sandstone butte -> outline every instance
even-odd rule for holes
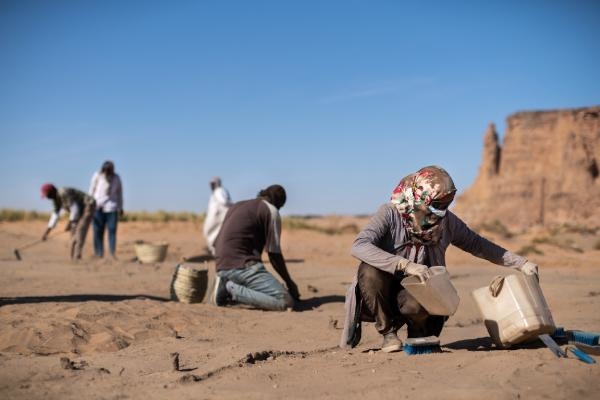
[[[476,178],[472,185],[457,197],[454,211],[471,226],[498,222],[512,230],[523,230],[533,227],[579,226],[594,229],[600,226],[600,105],[584,108],[518,112],[508,116],[503,143],[500,143],[494,124],[490,124],[485,132],[482,161]]]

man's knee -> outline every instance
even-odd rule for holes
[[[274,303],[274,310],[277,311],[284,311],[294,306],[294,301],[292,297],[286,292],[281,295],[276,297],[276,301]]]

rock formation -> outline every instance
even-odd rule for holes
[[[454,211],[470,225],[475,226],[496,221],[513,230],[523,229],[538,225],[551,227],[560,225],[600,227],[600,105],[595,107],[549,111],[519,112],[509,116],[503,144],[500,144],[493,123],[489,126],[484,135],[483,159],[475,183],[457,198]]]

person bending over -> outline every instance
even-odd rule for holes
[[[72,260],[81,259],[83,247],[88,230],[94,214],[96,202],[93,197],[80,190],[68,187],[56,188],[52,183],[46,183],[41,188],[41,196],[52,201],[53,205],[53,212],[50,217],[47,228],[42,237],[42,240],[46,240],[50,232],[57,224],[62,209],[69,213],[69,221],[65,230],[71,232],[70,255]]]

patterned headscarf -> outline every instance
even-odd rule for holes
[[[441,222],[446,214],[447,209],[454,198],[456,188],[449,174],[442,168],[438,166],[427,166],[414,173],[403,178],[393,191],[391,201],[400,213],[413,242],[423,244],[433,244],[439,241],[441,234]]]

